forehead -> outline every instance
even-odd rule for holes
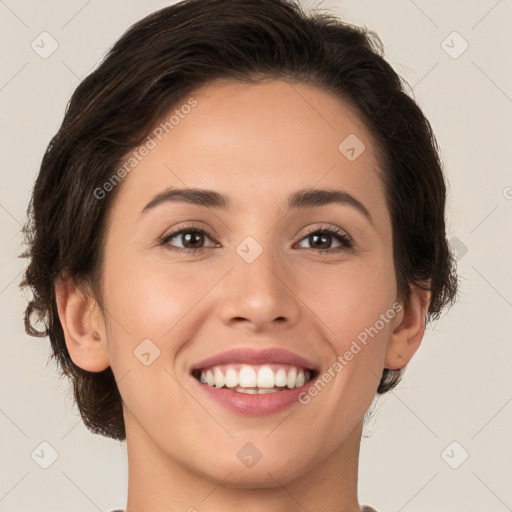
[[[254,84],[243,84],[218,80],[197,90],[172,108],[149,135],[154,142],[151,148],[123,181],[120,203],[138,203],[139,210],[157,193],[168,187],[195,187],[214,190],[233,197],[234,207],[246,207],[248,198],[257,198],[259,205],[281,203],[295,190],[317,186],[342,188],[374,203],[382,193],[377,149],[368,131],[354,109],[347,103],[325,90],[312,86],[275,80]]]

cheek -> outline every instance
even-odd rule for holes
[[[373,399],[382,374],[386,349],[396,312],[393,308],[396,298],[396,285],[392,262],[384,259],[376,259],[371,262],[363,261],[338,267],[330,272],[317,272],[315,280],[302,281],[301,296],[314,312],[317,325],[323,325],[323,333],[331,353],[330,359],[319,378],[322,382],[317,384],[303,398],[304,402],[316,410],[312,423],[316,428],[317,422],[325,422],[335,439],[340,425],[355,425],[370,405]]]
[[[372,257],[367,259],[363,258],[344,263],[336,267],[332,266],[326,266],[315,273],[315,279],[303,279],[299,296],[304,297],[304,301],[308,304],[325,326],[324,332],[338,354],[346,349],[348,344],[374,325],[393,305],[396,299],[396,286],[394,270],[391,259]],[[379,321],[379,337],[388,335],[390,323],[386,322],[384,326]]]
[[[199,275],[192,266],[152,265],[134,261],[121,265],[111,266],[111,270],[105,274],[105,288],[111,315],[121,324],[134,340],[148,338],[160,341],[165,339],[167,346],[180,327],[194,316],[190,314],[209,288],[213,286],[218,277],[212,274],[210,279],[205,271]]]
[[[122,264],[107,266],[104,274],[105,304],[108,314],[108,336],[112,370],[116,376],[124,405],[139,422],[157,430],[168,424],[164,420],[169,412],[179,410],[186,406],[186,396],[181,391],[181,386],[175,379],[175,357],[179,350],[188,341],[194,307],[211,285],[207,279],[200,279],[184,269],[171,269],[167,266],[148,265],[125,259]]]

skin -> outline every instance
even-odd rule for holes
[[[86,295],[69,279],[56,283],[58,309],[70,355],[77,365],[89,371],[101,371],[111,365],[123,399],[129,466],[128,512],[157,511],[261,511],[292,512],[303,510],[359,512],[357,493],[358,456],[364,415],[374,398],[383,368],[398,369],[407,364],[421,343],[429,297],[425,291],[413,290],[413,298],[306,406],[297,403],[279,413],[258,417],[231,412],[210,399],[198,386],[191,386],[189,368],[202,360],[232,347],[282,347],[313,361],[323,372],[350,348],[352,341],[392,306],[398,298],[393,260],[391,220],[383,189],[375,146],[370,134],[350,106],[328,92],[315,87],[274,81],[251,85],[217,81],[192,94],[198,103],[122,182],[109,217],[102,274],[103,311],[94,297]],[[153,197],[169,187],[199,187],[226,194],[233,205],[226,211],[180,202],[162,204],[140,216],[140,212]],[[317,188],[342,189],[366,205],[374,224],[350,205],[333,204],[287,211],[286,200],[295,190]],[[174,251],[187,242],[179,235],[165,245],[159,245],[159,238],[188,221],[212,233],[212,238],[204,237],[204,253]],[[352,238],[355,247],[348,251],[334,238],[323,247],[338,249],[325,255],[307,236],[310,229],[325,227],[337,227]],[[337,147],[350,134],[355,134],[367,147],[355,161],[349,161]],[[160,349],[160,355],[149,367],[142,364],[132,353],[148,337]],[[249,265],[235,249],[249,235],[264,249],[260,256]],[[246,468],[236,454],[249,441],[263,454],[254,467]]]

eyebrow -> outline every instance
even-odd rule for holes
[[[369,222],[373,225],[373,220],[367,208],[360,201],[350,194],[342,190],[328,189],[304,189],[295,192],[289,196],[287,204],[288,210],[303,208],[316,207],[332,204],[340,204],[350,206],[366,217]],[[226,210],[231,207],[231,203],[228,197],[217,192],[210,190],[198,188],[185,188],[179,189],[173,188],[169,188],[153,197],[145,206],[141,212],[141,216],[157,206],[165,203],[180,202],[185,202],[205,207]]]

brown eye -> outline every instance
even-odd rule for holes
[[[306,240],[310,244],[312,249],[321,249],[321,252],[338,251],[340,246],[348,249],[352,248],[353,244],[350,238],[341,231],[330,228],[322,228],[311,232],[301,240]],[[336,247],[331,247],[334,240],[340,244]]]
[[[173,249],[180,250],[189,250],[193,251],[195,250],[199,251],[206,248],[205,243],[206,239],[211,239],[211,238],[208,232],[200,228],[195,228],[189,227],[179,229],[165,235],[161,240],[161,245],[166,245]],[[173,243],[169,242],[173,241]]]

